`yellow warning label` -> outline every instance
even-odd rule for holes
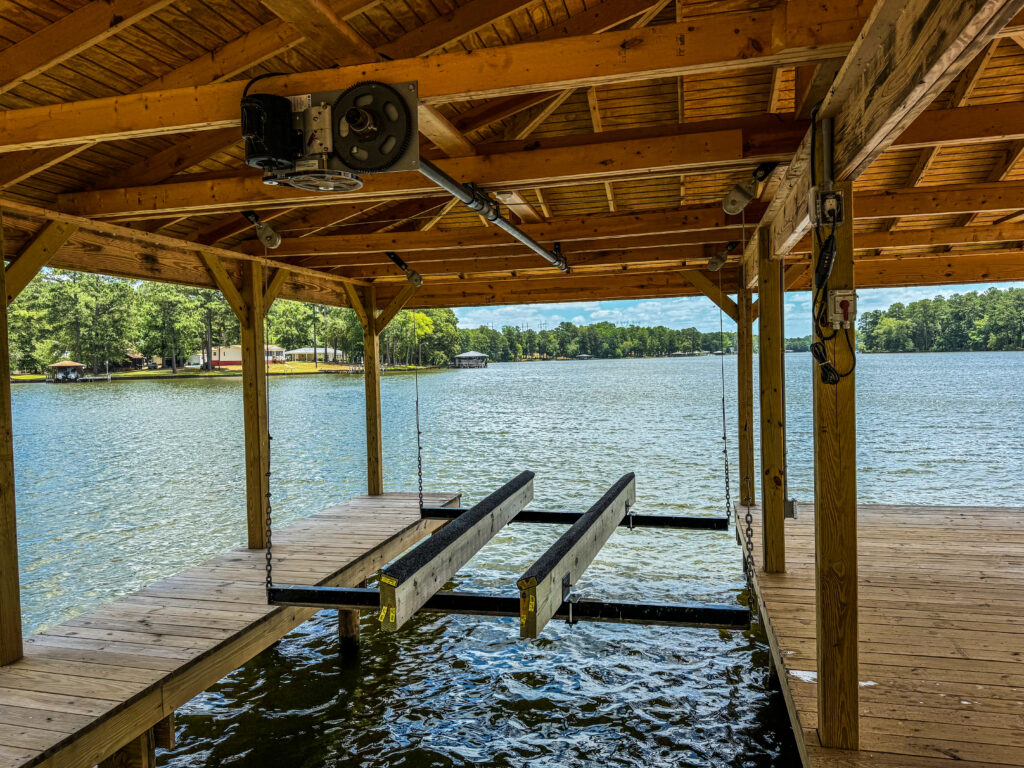
[[[389,576],[383,575],[380,577],[380,581],[391,586],[397,586],[397,580]]]
[[[395,608],[391,607],[389,611],[389,622],[394,623],[396,619],[396,615]]]
[[[528,612],[533,613],[537,610],[536,609],[535,595],[530,595],[529,600]]]
[[[381,607],[381,608],[378,620],[382,623],[384,623],[387,610],[387,605]]]

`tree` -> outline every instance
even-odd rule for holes
[[[166,363],[169,359],[173,373],[177,373],[179,360],[187,357],[198,349],[203,325],[197,289],[160,283],[144,282],[139,289],[141,336],[140,350],[148,356],[160,354]]]

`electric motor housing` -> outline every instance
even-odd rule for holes
[[[295,161],[299,153],[300,139],[292,127],[292,106],[290,100],[284,97],[268,94],[252,94],[244,96],[241,103],[241,124],[244,143],[246,164],[267,172],[289,168]]]

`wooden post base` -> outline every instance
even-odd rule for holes
[[[349,657],[358,656],[360,647],[360,610],[338,610],[339,653],[343,657]]]
[[[174,749],[176,745],[174,713],[172,713],[156,724],[153,729],[154,739],[156,748],[168,750]]]

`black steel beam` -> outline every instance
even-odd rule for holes
[[[582,599],[572,604],[572,620],[720,629],[746,629],[750,623],[750,612],[746,608],[714,605],[650,603]],[[271,587],[268,591],[268,602],[277,605],[297,605],[318,608],[358,609],[371,608],[379,611],[380,601],[378,590],[370,588],[352,588],[284,585]],[[516,617],[520,615],[520,597],[462,592],[438,592],[426,601],[421,610],[457,614]],[[570,615],[570,603],[563,603],[553,618],[568,620]]]
[[[724,517],[640,514],[636,514],[631,517],[627,515],[620,524],[620,527],[630,527],[631,521],[633,527],[707,530],[728,530],[728,520]],[[512,523],[542,523],[572,525],[583,516],[582,512],[562,510],[523,510],[512,519]],[[466,508],[439,507],[422,507],[420,516],[425,519],[455,520]]]

